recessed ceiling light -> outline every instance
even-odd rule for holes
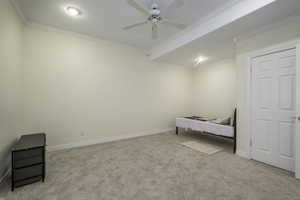
[[[74,17],[79,16],[81,13],[81,11],[77,8],[71,6],[67,6],[69,7],[65,7],[67,8],[65,9],[67,14]]]
[[[209,59],[206,57],[201,56],[197,57],[194,61],[195,61],[195,65],[199,65],[199,64],[204,62]]]

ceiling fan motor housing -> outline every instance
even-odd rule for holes
[[[151,15],[149,16],[148,20],[152,22],[152,23],[156,23],[162,20],[162,17],[160,15],[161,12],[160,11],[158,8],[158,5],[156,4],[154,4],[150,7],[152,8],[150,12]]]
[[[148,22],[149,21],[153,23],[156,23],[162,21],[162,17],[158,15],[152,15],[148,18]]]
[[[152,10],[150,11],[151,15],[159,15],[160,14],[160,10],[156,9],[154,10]]]
[[[160,15],[161,12],[160,11],[157,4],[153,4],[152,7],[151,11],[150,12],[151,15],[158,15],[156,16]]]
[[[158,9],[158,4],[154,3],[153,3],[151,7],[153,10]]]

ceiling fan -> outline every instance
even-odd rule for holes
[[[148,24],[148,23],[151,24],[152,28],[152,39],[157,39],[158,37],[158,28],[160,24],[163,24],[178,28],[179,29],[183,29],[187,26],[186,25],[174,22],[171,21],[162,16],[158,4],[157,4],[154,2],[149,10],[145,8],[141,5],[135,0],[127,0],[128,4],[130,5],[143,14],[147,17],[146,21],[141,22],[130,25],[123,28],[124,30],[128,30],[136,27]]]

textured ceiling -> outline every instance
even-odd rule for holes
[[[195,58],[200,55],[209,58],[204,64],[207,64],[217,62],[221,60],[234,58],[236,54],[234,39],[242,38],[246,39],[256,34],[258,30],[265,31],[273,27],[278,23],[285,23],[287,19],[299,19],[300,13],[300,0],[277,0],[277,1],[256,11],[213,32],[195,40],[194,41],[160,57],[157,61],[173,64],[193,67],[195,64]]]
[[[151,40],[151,27],[148,25],[127,31],[122,30],[122,27],[146,20],[146,17],[127,4],[127,0],[32,0],[13,0],[28,22],[51,26],[60,29],[74,32],[130,45],[141,49],[147,51],[152,47],[158,45],[162,41],[179,32],[176,28],[165,26],[160,27],[159,34],[159,40]],[[300,0],[277,0],[276,2],[226,26],[177,49],[170,53],[165,55],[158,59],[160,61],[178,65],[193,66],[195,57],[199,55],[204,55],[209,58],[208,63],[234,57],[235,53],[235,46],[233,39],[246,34],[262,27],[284,19],[290,16],[300,14]],[[162,15],[175,22],[191,25],[194,23],[214,14],[218,10],[229,5],[238,0],[137,0],[147,8],[154,2],[158,3],[162,12]],[[63,9],[69,5],[74,5],[80,8],[84,12],[81,18],[73,18],[66,15]]]
[[[123,43],[140,48],[140,49],[147,50],[161,41],[178,32],[176,28],[165,26],[160,27],[159,36],[159,40],[153,41],[151,38],[151,27],[148,25],[127,31],[122,30],[122,27],[128,25],[138,22],[144,21],[145,17],[130,6],[128,4],[126,0],[107,0],[103,1],[97,0],[14,0],[27,20],[32,23],[42,24],[69,31],[71,31],[96,37]],[[154,0],[159,5],[163,15],[173,21],[189,25],[221,8],[232,0]],[[79,7],[83,12],[83,17],[75,19],[65,15],[63,8],[68,5],[74,5]],[[150,8],[153,0],[137,0],[146,7]]]

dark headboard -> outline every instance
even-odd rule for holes
[[[236,152],[237,142],[237,108],[235,108],[234,113],[233,123],[234,131],[234,154]]]
[[[237,109],[236,107],[234,111],[233,122],[233,127],[236,127],[237,123]]]

